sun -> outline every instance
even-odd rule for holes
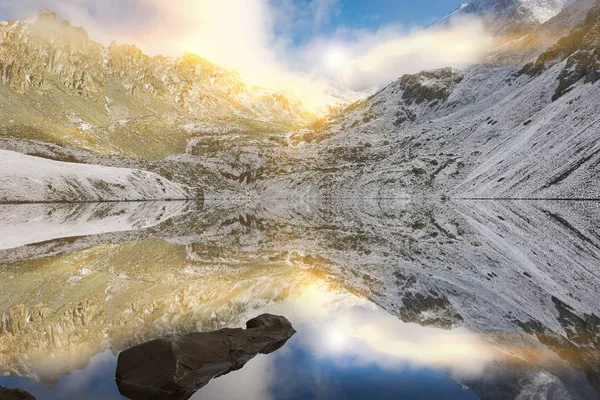
[[[348,58],[344,51],[340,49],[332,49],[325,53],[324,60],[325,64],[330,70],[337,71],[343,68],[348,62]]]
[[[325,338],[326,343],[331,350],[339,350],[346,345],[348,339],[345,333],[340,330],[334,328],[328,331]]]

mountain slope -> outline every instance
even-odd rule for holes
[[[600,198],[600,187],[596,183],[600,178],[600,84],[597,80],[597,25],[600,20],[596,6],[582,23],[531,66],[481,64],[463,72],[445,69],[404,76],[367,100],[355,104],[314,132],[302,135],[315,144],[289,148],[265,156],[267,165],[283,159],[286,163],[256,185],[262,196],[373,197],[421,196],[507,198]]]
[[[454,18],[468,16],[475,16],[483,19],[485,25],[490,32],[499,36],[518,36],[526,33],[560,13],[568,2],[567,0],[474,0],[472,2],[452,13],[449,18]]]
[[[600,80],[600,3],[597,3],[589,12],[584,20],[568,35],[562,38],[553,46],[538,57],[536,61],[525,66],[523,72],[534,75],[539,74],[550,67],[559,63],[565,64],[559,76],[559,85],[552,99],[557,99],[572,89],[577,82],[594,83]]]
[[[174,183],[154,173],[138,170],[62,162],[0,150],[0,203],[11,202],[76,202],[99,201],[124,201],[190,199],[199,195],[190,189]]]
[[[176,59],[164,57],[148,57],[134,46],[104,46],[91,40],[83,29],[73,27],[67,22],[59,22],[52,11],[43,11],[22,21],[11,21],[0,25],[0,135],[49,141],[104,152],[111,152],[158,158],[185,151],[187,138],[197,133],[213,133],[255,131],[285,131],[305,124],[316,116],[299,101],[246,85],[238,75],[190,53]]]

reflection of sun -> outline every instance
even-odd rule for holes
[[[347,343],[347,338],[345,334],[341,331],[337,329],[332,329],[327,332],[326,340],[327,344],[331,349],[336,350],[341,349]]]
[[[345,66],[347,62],[347,58],[345,54],[342,50],[338,49],[332,49],[325,54],[324,59],[326,65],[329,69],[334,70],[339,70]]]

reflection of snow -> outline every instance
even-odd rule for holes
[[[30,244],[61,238],[83,236],[112,232],[118,232],[142,229],[157,225],[185,211],[187,202],[131,202],[129,203],[93,203],[71,204],[42,204],[0,205],[0,229],[3,233],[0,237],[0,250],[10,249]]]

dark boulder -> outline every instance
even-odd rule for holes
[[[35,397],[26,391],[22,389],[14,389],[6,388],[0,385],[0,400],[35,400]]]
[[[224,329],[213,332],[205,332],[182,335],[176,334],[153,340],[128,349],[119,354],[116,372],[116,381],[121,394],[131,399],[188,399],[191,395],[204,386],[212,379],[242,368],[244,364],[258,354],[268,354],[282,347],[295,332],[290,322],[285,317],[264,314],[247,322],[247,329]]]

